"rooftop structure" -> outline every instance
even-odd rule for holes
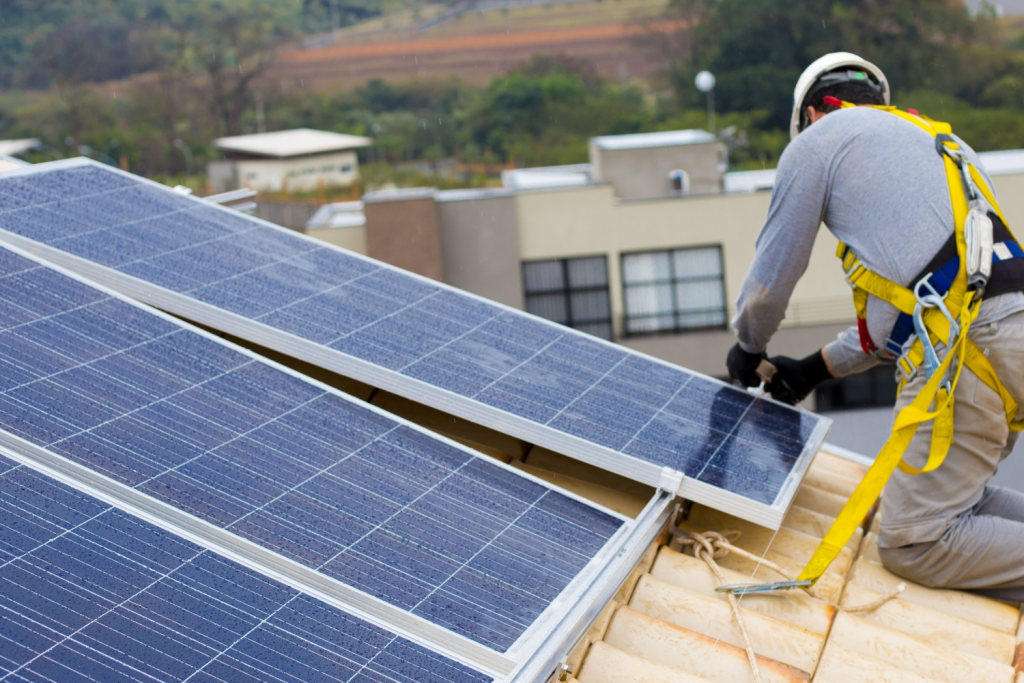
[[[667,131],[647,133],[601,136],[592,139],[590,143],[599,149],[607,151],[679,146],[713,143],[717,141],[716,136],[710,132],[692,129],[688,130]]]
[[[10,140],[0,141],[0,171],[4,171],[28,165],[28,162],[13,156],[38,148],[41,144],[39,139],[33,138],[32,139]]]
[[[37,138],[29,139],[7,140],[0,140],[0,155],[11,156],[20,154],[37,148],[41,145],[41,141]]]
[[[541,189],[585,185],[591,183],[591,164],[574,164],[569,165],[502,170],[501,176],[504,187],[515,190]]]
[[[358,182],[358,159],[354,150],[374,144],[371,138],[306,129],[284,131],[219,138],[213,143],[221,152],[224,159],[208,163],[208,179],[214,192],[223,192],[243,188],[275,193],[308,192],[327,187],[348,186]]]
[[[369,146],[374,143],[371,138],[303,128],[283,131],[218,138],[214,140],[215,147],[223,152],[231,158],[263,157],[280,159],[348,150]]]
[[[723,177],[727,169],[727,148],[711,133],[699,130],[681,130],[650,133],[595,137],[590,140],[590,179],[596,183],[607,183],[613,186],[616,196],[622,200],[659,199],[672,196],[716,194],[723,192]]]

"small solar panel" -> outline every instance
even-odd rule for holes
[[[580,599],[598,577],[619,571],[621,550],[643,552],[634,534],[656,534],[654,524],[648,529],[487,458],[165,316],[6,249],[0,252],[0,442],[83,481],[85,487],[101,486],[156,515],[161,501],[178,515],[168,523],[221,530],[261,550],[260,561],[296,565],[319,583],[326,578],[379,600],[390,617],[409,615],[402,623],[427,622],[490,651],[518,657],[541,645],[559,623],[551,614]]]
[[[0,456],[0,679],[23,681],[227,681],[338,682],[391,681],[403,683],[476,683],[492,678],[319,601]]]
[[[240,214],[179,195],[162,186],[86,161],[44,163],[19,175],[0,178],[0,239],[39,250],[49,259],[160,308],[417,401],[655,486],[675,486],[678,475],[684,475],[679,494],[769,526],[778,527],[807,466],[827,432],[829,420],[756,397],[711,379]]]

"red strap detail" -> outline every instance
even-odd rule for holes
[[[915,109],[907,109],[907,113],[908,113],[915,116],[919,115],[919,111]]]
[[[872,355],[876,350],[876,348],[869,333],[866,319],[858,318],[857,323],[858,330],[861,347],[863,351],[866,355]]]
[[[844,102],[833,96],[825,96],[823,99],[823,105],[841,108]]]

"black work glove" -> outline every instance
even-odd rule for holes
[[[759,365],[767,356],[764,352],[756,354],[745,352],[737,342],[730,350],[727,357],[727,367],[730,377],[734,383],[747,387],[758,386],[762,381],[756,372]]]
[[[766,359],[776,368],[776,373],[767,384],[766,388],[772,397],[779,401],[794,405],[803,400],[811,391],[818,384],[833,377],[826,364],[822,352],[819,351],[801,360],[798,360],[783,356],[777,356]]]

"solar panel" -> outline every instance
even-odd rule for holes
[[[496,671],[521,665],[561,630],[579,627],[559,615],[626,569],[627,556],[641,554],[668,502],[662,498],[656,515],[631,525],[612,513],[177,321],[7,249],[0,248],[0,441],[45,468],[119,501],[125,509],[156,517],[207,542],[316,587],[334,600],[374,614]]]
[[[675,488],[683,496],[772,527],[778,527],[802,476],[831,423],[826,419],[749,395],[722,383],[269,224],[177,194],[167,188],[88,161],[47,163],[0,179],[0,239],[38,251],[48,259],[165,310],[522,439],[583,460],[650,485]]]
[[[275,581],[0,456],[0,678],[23,681],[233,681],[240,680],[311,681],[393,681],[405,683],[475,683],[492,678]]]

